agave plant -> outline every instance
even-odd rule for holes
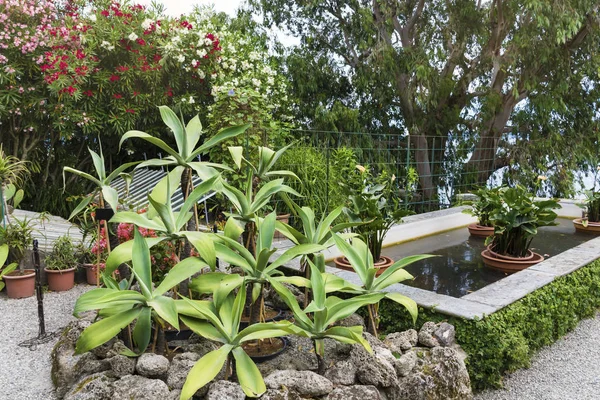
[[[289,249],[274,260],[269,259],[278,250],[272,247],[276,220],[276,213],[271,213],[263,219],[258,219],[256,256],[237,241],[242,231],[233,218],[228,219],[224,235],[213,235],[215,254],[221,260],[235,266],[239,267],[243,270],[244,276],[234,274],[214,273],[202,275],[194,279],[190,285],[191,289],[199,293],[211,293],[216,291],[222,280],[226,279],[238,286],[245,283],[252,288],[252,303],[256,305],[252,307],[250,319],[251,324],[259,321],[262,313],[262,303],[263,285],[267,283],[271,284],[276,281],[290,283],[300,286],[306,286],[306,280],[301,277],[286,277],[277,269],[294,258],[304,255],[315,253],[324,249],[322,245],[309,243],[297,245]]]
[[[408,310],[415,322],[418,314],[417,304],[412,299],[399,293],[393,292],[386,292],[385,289],[392,285],[410,279],[414,279],[412,275],[403,269],[405,267],[410,264],[423,259],[434,257],[433,255],[417,255],[406,257],[397,261],[384,271],[380,276],[376,277],[377,270],[374,266],[374,259],[368,246],[360,238],[352,238],[352,246],[345,240],[337,234],[333,234],[334,240],[338,248],[346,257],[363,284],[362,287],[352,287],[350,291],[354,293],[371,294],[378,294],[403,306]],[[379,322],[378,311],[379,306],[378,302],[368,306],[369,316],[369,328],[372,334],[377,335],[378,323]]]
[[[331,325],[347,317],[363,306],[377,303],[386,296],[382,293],[368,293],[346,299],[341,299],[335,296],[326,296],[334,288],[328,284],[330,275],[319,271],[319,268],[309,260],[308,264],[312,271],[310,277],[310,285],[313,295],[313,301],[303,310],[298,303],[294,295],[283,285],[277,281],[271,282],[272,286],[292,311],[294,316],[295,334],[313,339],[314,348],[318,363],[319,373],[324,374],[326,366],[324,359],[324,338],[331,338],[343,343],[360,344],[368,351],[372,351],[369,344],[362,336],[362,326],[344,327]],[[344,281],[340,278],[335,278],[337,289],[350,289],[354,286]]]
[[[246,290],[238,290],[237,295],[232,294],[234,286],[223,283],[214,293],[212,302],[206,301],[193,301],[186,298],[178,301],[181,312],[181,320],[195,333],[210,340],[221,343],[221,347],[204,355],[189,372],[181,392],[181,399],[189,399],[202,387],[214,379],[225,365],[227,380],[232,356],[235,361],[235,369],[237,378],[245,394],[250,397],[258,397],[267,390],[261,374],[256,365],[243,349],[241,345],[247,342],[284,336],[293,333],[292,324],[287,321],[275,323],[260,323],[252,325],[240,331],[240,323],[246,300]]]
[[[98,288],[81,295],[75,304],[74,315],[78,316],[81,312],[92,310],[99,310],[103,318],[91,325],[83,331],[76,344],[76,353],[81,354],[101,345],[117,335],[123,329],[136,320],[133,330],[133,340],[139,353],[143,353],[150,342],[152,319],[159,326],[163,326],[165,322],[179,330],[179,322],[176,304],[174,299],[163,294],[201,270],[207,264],[196,258],[189,258],[182,261],[172,268],[158,287],[153,289],[151,265],[151,260],[148,245],[136,229],[134,233],[132,260],[132,273],[140,288],[140,292],[119,287]],[[136,355],[130,351],[127,355]]]
[[[212,189],[219,177],[215,176],[204,181],[190,193],[179,212],[173,212],[171,205],[171,198],[169,188],[169,180],[167,180],[165,202],[163,203],[154,198],[153,194],[148,195],[149,201],[156,211],[156,215],[151,219],[148,213],[140,214],[128,211],[121,211],[115,214],[109,222],[118,223],[130,223],[140,227],[153,230],[163,235],[157,238],[145,238],[149,248],[162,241],[185,238],[202,254],[206,263],[214,270],[216,263],[216,258],[213,243],[205,233],[185,230],[186,225],[192,216],[190,210],[199,199]],[[104,275],[105,280],[111,280],[110,275],[121,264],[130,261],[132,257],[134,242],[131,240],[120,245],[107,257]]]
[[[96,177],[82,171],[69,167],[63,167],[63,180],[66,186],[65,171],[86,179],[93,183],[95,186],[94,190],[77,205],[69,217],[71,219],[78,214],[88,206],[92,200],[98,196],[100,207],[105,207],[104,201],[116,212],[118,207],[118,192],[110,186],[113,180],[120,176],[126,179],[130,178],[130,174],[125,174],[125,171],[140,162],[132,162],[123,164],[107,175],[105,167],[105,161],[103,155],[102,148],[100,145],[100,154],[96,153],[88,147],[94,166],[96,173]]]

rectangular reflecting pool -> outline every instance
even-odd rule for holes
[[[382,253],[396,260],[413,254],[432,254],[440,256],[416,262],[405,268],[416,278],[412,281],[404,281],[403,284],[455,297],[461,297],[508,276],[506,274],[486,267],[483,263],[480,253],[485,247],[485,238],[470,237],[467,227],[454,230],[430,236],[383,249]],[[576,232],[570,219],[558,218],[559,226],[539,228],[538,235],[533,239],[531,249],[549,258],[595,237],[590,235]]]

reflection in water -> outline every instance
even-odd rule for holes
[[[414,254],[435,254],[441,257],[426,259],[410,265],[405,269],[416,278],[412,281],[405,281],[404,284],[456,297],[461,297],[501,279],[507,275],[484,266],[480,254],[484,247],[484,239],[470,237],[466,228],[461,228],[456,230],[435,235],[383,249],[383,254],[391,257],[395,260]],[[544,227],[540,229],[538,234],[532,243],[532,249],[546,257],[553,256],[578,245],[594,237],[581,233],[576,233],[571,221],[563,218],[557,220],[561,225],[554,227]]]

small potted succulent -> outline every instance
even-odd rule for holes
[[[32,269],[26,269],[24,264],[25,252],[33,241],[33,223],[31,219],[25,218],[21,220],[14,218],[9,225],[4,226],[0,226],[0,246],[5,244],[9,247],[8,258],[10,263],[16,263],[20,268],[7,273],[3,276],[7,289],[7,294],[9,298],[23,298],[33,296],[35,289],[35,271]]]
[[[530,194],[524,187],[518,185],[513,188],[503,187],[499,189],[497,198],[490,213],[490,220],[494,226],[494,235],[486,240],[492,243],[481,253],[485,264],[490,267],[509,273],[519,271],[544,260],[543,256],[533,252],[529,249],[532,241],[536,235],[539,227],[558,225],[555,221],[557,214],[552,210],[561,208],[557,199],[549,199],[536,201],[534,195]]]
[[[481,188],[474,193],[478,198],[470,203],[471,207],[470,209],[464,210],[464,213],[471,215],[477,218],[479,222],[468,225],[468,230],[472,236],[481,237],[488,237],[494,235],[494,228],[490,218],[490,214],[493,210],[495,205],[498,201],[498,188],[489,189],[485,188]]]
[[[47,275],[49,289],[52,291],[66,291],[71,289],[74,285],[75,272],[78,265],[78,261],[76,257],[77,247],[73,242],[69,236],[63,236],[55,241],[52,251],[45,259],[46,266],[44,269]]]
[[[390,177],[384,172],[375,179],[366,167],[357,165],[357,170],[362,176],[361,183],[355,192],[349,194],[348,204],[343,210],[349,222],[356,224],[351,229],[352,233],[358,234],[367,245],[373,257],[375,266],[378,270],[377,275],[381,274],[387,268],[393,264],[393,259],[381,255],[383,240],[393,225],[401,222],[404,216],[411,214],[411,212],[400,207],[397,197],[392,195],[395,177]],[[352,267],[348,260],[344,256],[334,259],[337,268],[353,271]]]
[[[582,206],[585,211],[585,218],[579,218],[572,220],[577,231],[596,234],[600,234],[600,193],[593,190],[585,193],[586,197],[584,204]]]

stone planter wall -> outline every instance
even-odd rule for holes
[[[472,398],[469,377],[464,364],[464,354],[454,340],[454,328],[446,323],[435,324],[428,321],[419,332],[413,330],[390,334],[382,341],[365,332],[365,336],[374,350],[370,355],[362,346],[342,344],[326,339],[326,363],[328,367],[324,376],[317,374],[317,361],[312,349],[312,341],[292,335],[290,349],[273,360],[258,364],[268,389],[260,398],[265,400],[302,399],[337,400],[373,400],[428,399],[432,400],[467,399]],[[119,355],[125,344],[115,339],[92,351],[81,355],[74,355],[75,343],[81,332],[91,322],[80,320],[69,324],[52,353],[52,376],[58,398],[67,400],[102,399],[121,400],[163,400],[178,399],[188,372],[200,357],[218,347],[215,343],[195,337],[184,343],[180,343],[182,352],[169,359],[161,355],[146,353],[136,359]],[[205,400],[243,400],[247,398],[237,383],[222,380],[225,372],[221,371],[215,381],[198,391],[194,398]],[[354,315],[352,325],[361,317]]]

